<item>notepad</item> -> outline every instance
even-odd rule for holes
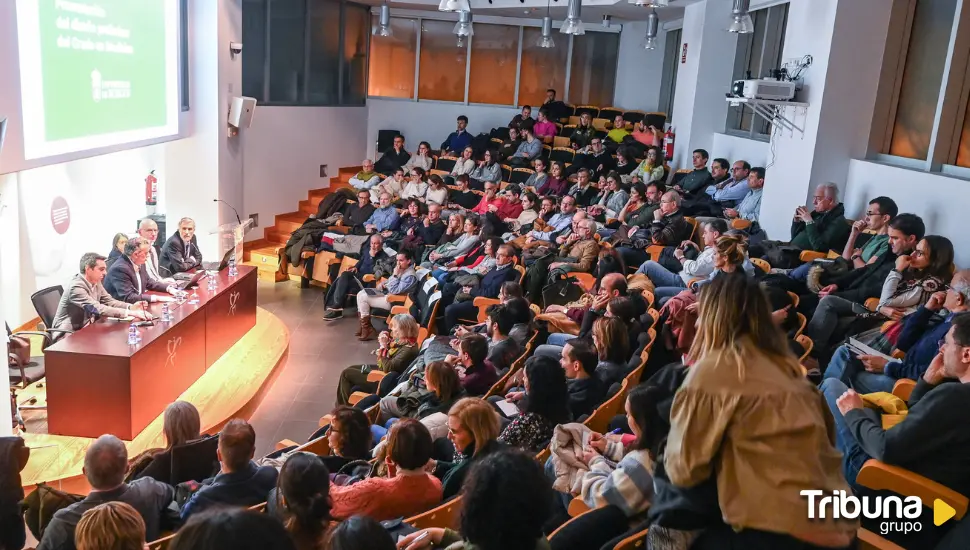
[[[504,399],[495,403],[498,407],[506,417],[511,417],[519,415],[519,410],[516,404]]]
[[[847,346],[852,352],[858,355],[870,355],[880,357],[888,361],[896,361],[893,357],[880,352],[850,336]]]

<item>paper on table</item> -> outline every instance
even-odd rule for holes
[[[158,302],[175,302],[176,300],[174,297],[170,296],[158,296],[156,300]]]
[[[508,417],[512,417],[518,415],[519,413],[518,407],[513,403],[512,403],[504,399],[495,403],[501,411]]]
[[[863,343],[854,338],[850,337],[848,344],[850,350],[854,351],[861,355],[871,355],[883,358],[888,361],[895,361],[894,358],[878,351]]]

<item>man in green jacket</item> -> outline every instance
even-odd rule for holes
[[[826,252],[831,249],[842,250],[848,238],[851,228],[844,215],[844,205],[838,201],[838,189],[834,183],[823,183],[816,188],[813,199],[814,211],[809,212],[806,206],[796,208],[791,230],[791,239],[788,245],[804,250],[811,250],[821,252]]]

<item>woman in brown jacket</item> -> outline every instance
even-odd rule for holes
[[[419,350],[417,339],[420,328],[416,320],[410,314],[396,314],[389,323],[389,331],[383,332],[378,336],[377,365],[356,365],[348,367],[341,373],[338,383],[337,405],[346,405],[355,388],[368,393],[374,393],[378,388],[378,383],[368,381],[368,373],[373,370],[379,370],[395,378],[405,371],[418,354]]]
[[[692,548],[763,548],[780,549],[841,548],[852,543],[857,521],[809,519],[808,499],[799,492],[819,489],[827,496],[838,490],[852,493],[840,470],[840,454],[834,447],[834,425],[817,389],[805,378],[801,366],[789,350],[784,335],[773,325],[768,300],[758,284],[745,277],[718,277],[700,294],[698,331],[688,355],[694,362],[674,399],[670,415],[671,425],[664,464],[671,483],[690,488],[716,475],[718,499],[724,526],[710,528]],[[825,511],[825,518],[833,518],[831,505]]]

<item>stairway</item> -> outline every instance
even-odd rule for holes
[[[263,228],[264,238],[244,243],[243,264],[257,267],[257,274],[260,280],[279,282],[291,279],[299,281],[299,276],[295,275],[286,276],[280,271],[279,252],[294,231],[299,228],[309,215],[316,213],[319,204],[332,190],[349,186],[349,179],[361,170],[360,166],[339,168],[337,177],[331,177],[329,188],[309,190],[307,200],[300,200],[297,211],[275,215],[275,225]]]

